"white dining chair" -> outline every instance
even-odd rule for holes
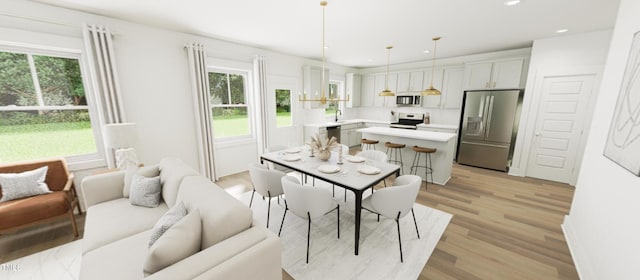
[[[288,168],[281,165],[276,164],[269,162],[269,167],[272,169],[278,170],[287,174],[294,171],[294,170]],[[275,144],[277,145],[272,145],[267,148],[267,152],[271,152],[284,151],[289,148],[288,146]]]
[[[281,180],[285,196],[285,202],[286,208],[282,220],[278,236],[280,236],[285,219],[287,211],[290,210],[297,216],[308,221],[307,243],[306,262],[309,263],[310,232],[312,220],[323,216],[337,209],[337,237],[340,238],[340,205],[333,199],[328,191],[324,189],[301,185],[297,178],[290,176],[284,176]]]
[[[413,209],[413,204],[415,203],[422,181],[422,177],[414,175],[404,175],[396,178],[394,182],[393,186],[379,190],[366,198],[362,202],[362,208],[378,215],[378,222],[381,215],[395,220],[397,225],[398,237],[400,252],[400,257],[402,263],[403,258],[399,220],[410,212],[412,213],[417,235],[420,239],[418,228]]]
[[[252,193],[249,207],[251,208],[255,192],[257,192],[268,200],[267,225],[266,223],[267,228],[269,227],[270,209],[271,200],[274,196],[278,198],[278,205],[279,203],[279,196],[283,194],[283,190],[281,180],[286,174],[277,170],[269,170],[266,166],[256,163],[251,163],[249,166],[249,171],[253,186],[253,191]]]
[[[356,156],[358,156],[374,161],[384,163],[388,162],[387,161],[387,154],[381,151],[373,150],[365,150],[356,154]],[[387,186],[386,181],[386,180],[382,180],[386,189]],[[345,190],[345,203],[346,201],[346,195],[347,193],[345,188]],[[373,194],[374,188],[372,186],[371,190]]]

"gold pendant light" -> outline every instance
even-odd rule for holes
[[[323,10],[322,15],[322,74],[321,93],[321,97],[311,98],[307,98],[306,94],[299,96],[299,100],[304,102],[308,101],[319,102],[323,105],[328,102],[349,101],[349,94],[346,99],[341,99],[337,96],[332,99],[330,94],[328,98],[325,92],[325,9],[327,5],[327,1],[321,1],[320,4]]]
[[[433,55],[432,64],[431,75],[431,79],[430,86],[426,89],[421,92],[421,95],[425,96],[426,95],[441,95],[441,92],[433,87],[433,80],[435,69],[436,48],[436,42],[442,38],[440,37],[433,37],[432,39],[434,43]]]
[[[395,96],[395,95],[388,87],[389,66],[390,56],[390,52],[393,47],[394,46],[387,46],[386,48],[388,51],[388,58],[387,69],[385,79],[385,90],[379,93],[379,96]]]

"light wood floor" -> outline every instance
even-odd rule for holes
[[[448,227],[428,262],[423,269],[419,279],[579,279],[560,226],[564,217],[570,209],[574,188],[568,185],[542,180],[509,176],[504,173],[454,164],[452,178],[445,186],[429,184],[427,192],[424,183],[418,196],[418,203],[450,213],[454,215]],[[248,171],[222,178],[216,184],[234,193],[241,193],[251,190],[251,183]],[[293,279],[283,271],[284,279]]]
[[[429,184],[427,192],[423,185],[416,202],[453,214],[453,218],[431,257],[423,269],[419,279],[579,279],[560,226],[564,217],[569,211],[574,191],[573,186],[535,179],[509,176],[503,173],[454,164],[452,178],[445,187]],[[0,235],[0,263],[60,245],[74,240],[69,222],[63,219],[55,223],[24,230],[16,234]],[[217,184],[232,193],[241,193],[251,190],[251,183],[248,171],[222,178]],[[85,215],[78,217],[78,225],[82,234]],[[283,279],[292,278],[283,271]]]

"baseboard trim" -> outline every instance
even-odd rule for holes
[[[595,274],[590,263],[588,256],[582,248],[572,225],[570,217],[567,215],[565,215],[563,223],[561,226],[563,233],[569,249],[576,269],[579,277],[581,280],[597,279]]]

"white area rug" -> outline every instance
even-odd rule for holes
[[[80,266],[81,260],[81,240],[77,240],[72,242],[15,260],[0,265],[0,279],[12,280],[25,279],[46,279],[75,280],[79,279]]]
[[[453,215],[415,203],[414,209],[421,239],[418,239],[412,217],[408,215],[400,220],[404,263],[400,262],[397,228],[394,220],[382,217],[377,223],[377,215],[362,210],[359,256],[354,255],[354,194],[347,190],[347,203],[344,202],[344,189],[335,187],[336,199],[340,204],[340,239],[337,239],[336,212],[332,212],[321,218],[312,221],[309,264],[305,263],[306,254],[307,222],[288,211],[280,239],[283,247],[282,260],[283,267],[294,279],[417,279]],[[271,213],[269,229],[277,235],[285,208],[282,198],[279,206],[275,197],[271,203]],[[266,225],[267,211],[267,202],[256,192],[252,207],[255,220]],[[252,192],[241,194],[239,199],[248,206]],[[316,186],[332,191],[330,184],[316,180]],[[364,196],[370,195],[368,190]]]

